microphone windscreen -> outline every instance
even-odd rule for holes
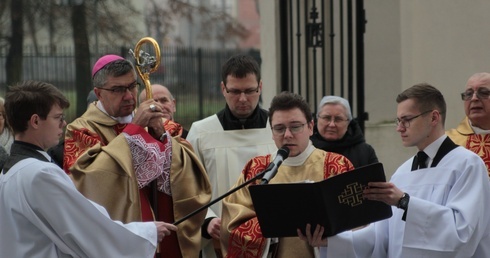
[[[283,146],[278,150],[277,155],[279,155],[283,157],[283,159],[286,159],[289,155],[290,151],[288,147],[287,146]]]

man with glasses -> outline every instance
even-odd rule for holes
[[[221,80],[221,90],[226,102],[225,108],[214,115],[193,123],[186,138],[191,144],[205,167],[212,185],[212,195],[214,199],[226,193],[237,179],[245,163],[252,157],[275,152],[277,148],[271,138],[271,132],[267,122],[267,111],[260,108],[259,101],[262,89],[262,83],[259,64],[250,56],[241,54],[230,57],[222,66]],[[203,228],[203,236],[208,239],[212,237],[215,243],[219,242],[220,234],[220,222],[221,206],[218,202],[208,210],[208,215]],[[203,251],[203,257],[216,257],[209,241]]]
[[[314,123],[309,104],[299,95],[287,92],[282,92],[273,98],[269,111],[269,122],[271,126],[272,136],[277,148],[286,147],[291,151],[288,158],[284,160],[275,177],[270,180],[269,184],[311,181],[319,181],[353,169],[352,163],[345,157],[336,153],[323,151],[314,147],[309,139],[313,132]],[[263,237],[258,222],[248,188],[244,187],[223,200],[223,206],[221,238],[224,252],[230,257],[265,257],[263,253],[272,252],[273,257],[315,257],[313,248],[302,241],[297,237],[279,238],[277,243],[270,245],[270,240]],[[235,186],[240,185],[266,169],[268,165],[275,157],[270,154],[252,158],[245,166]]]
[[[64,148],[65,139],[64,138],[60,140],[59,144],[51,148],[47,151],[53,160],[53,162],[62,168],[63,168]],[[87,108],[89,107],[91,103],[97,100],[97,98],[94,92],[94,90],[91,90],[88,95],[87,98]]]
[[[443,95],[434,87],[425,83],[412,86],[397,96],[397,110],[396,129],[400,134],[404,147],[417,147],[418,154],[404,162],[396,171],[389,182],[370,182],[364,191],[363,197],[369,200],[380,201],[392,206],[393,214],[391,218],[371,224],[361,229],[344,232],[332,237],[322,239],[320,234],[301,236],[313,246],[321,246],[322,257],[474,257],[483,258],[490,257],[490,186],[485,165],[476,154],[454,143],[445,133],[444,126],[446,114],[446,105]]]
[[[152,258],[159,242],[172,231],[178,230],[176,226],[162,222],[140,222],[125,224],[112,220],[104,208],[81,195],[63,170],[51,162],[46,150],[57,144],[66,124],[63,113],[70,105],[67,99],[54,85],[37,81],[24,81],[12,86],[6,96],[5,108],[15,136],[10,155],[0,176],[0,249],[0,257],[28,257],[32,258],[59,257],[141,257]]]
[[[490,176],[490,91],[490,73],[476,73],[469,78],[467,82],[465,91],[461,93],[461,97],[464,102],[464,108],[466,116],[456,128],[452,129],[447,132],[448,136],[457,144],[462,146],[478,154],[486,164],[489,176]]]
[[[80,192],[89,198],[105,207],[113,218],[124,222],[161,220],[169,222],[174,222],[209,202],[210,198],[210,186],[204,169],[192,150],[189,144],[171,136],[176,126],[164,127],[164,124],[173,125],[172,121],[164,121],[163,106],[152,99],[143,101],[136,110],[138,89],[136,72],[132,63],[117,55],[107,55],[102,57],[95,63],[92,73],[94,91],[99,101],[91,103],[85,113],[67,126],[65,138],[64,170],[71,176]],[[205,211],[180,223],[178,231],[165,238],[160,248],[166,257],[198,257],[201,246],[200,240],[201,235],[200,228],[204,220]]]
[[[378,161],[376,154],[372,146],[366,143],[361,129],[357,122],[352,117],[350,106],[349,102],[344,98],[336,96],[324,96],[318,106],[316,127],[311,139],[314,146],[323,150],[338,153],[347,157],[352,163],[356,167],[364,166],[370,164],[377,163]]]

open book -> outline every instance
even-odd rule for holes
[[[252,185],[249,188],[254,206],[262,232],[265,237],[288,237],[297,236],[296,229],[300,229],[304,232],[307,223],[312,224],[312,231],[318,223],[325,227],[324,237],[330,236],[374,222],[388,218],[392,216],[391,206],[381,202],[362,199],[362,190],[366,187],[368,182],[375,182],[386,181],[383,167],[381,163],[375,163],[352,170],[319,182],[307,183]]]

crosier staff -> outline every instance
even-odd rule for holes
[[[150,73],[155,72],[160,64],[161,58],[160,49],[158,44],[153,38],[149,37],[145,37],[140,39],[136,45],[134,51],[130,50],[130,53],[134,58],[136,62],[136,69],[140,78],[142,79],[145,86],[146,93],[147,99],[152,99],[152,92],[151,85],[149,77]],[[155,56],[151,56],[150,54],[140,50],[143,44],[150,43],[153,45],[155,52]]]
[[[147,100],[152,98],[152,89],[150,81],[150,74],[156,71],[159,65],[160,65],[161,57],[160,49],[158,43],[153,38],[149,37],[144,37],[138,41],[136,45],[134,50],[129,50],[130,54],[134,57],[136,63],[135,67],[139,76],[143,82],[145,86],[146,96]],[[156,221],[160,217],[158,216],[157,187],[157,180],[153,180],[150,185],[151,191],[150,204],[152,208],[154,215]],[[152,44],[155,51],[155,56],[151,56],[150,54],[141,50],[141,47],[146,43]],[[161,257],[159,248],[157,248],[156,256],[157,258]],[[155,105],[149,107],[153,110]],[[148,129],[151,134],[151,128],[148,128]]]

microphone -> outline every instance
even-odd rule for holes
[[[268,184],[271,179],[275,176],[279,167],[282,163],[284,159],[285,159],[289,156],[289,152],[290,152],[289,148],[285,146],[282,146],[277,152],[277,154],[274,160],[270,163],[268,167],[266,168],[265,173],[261,180],[260,184]]]

